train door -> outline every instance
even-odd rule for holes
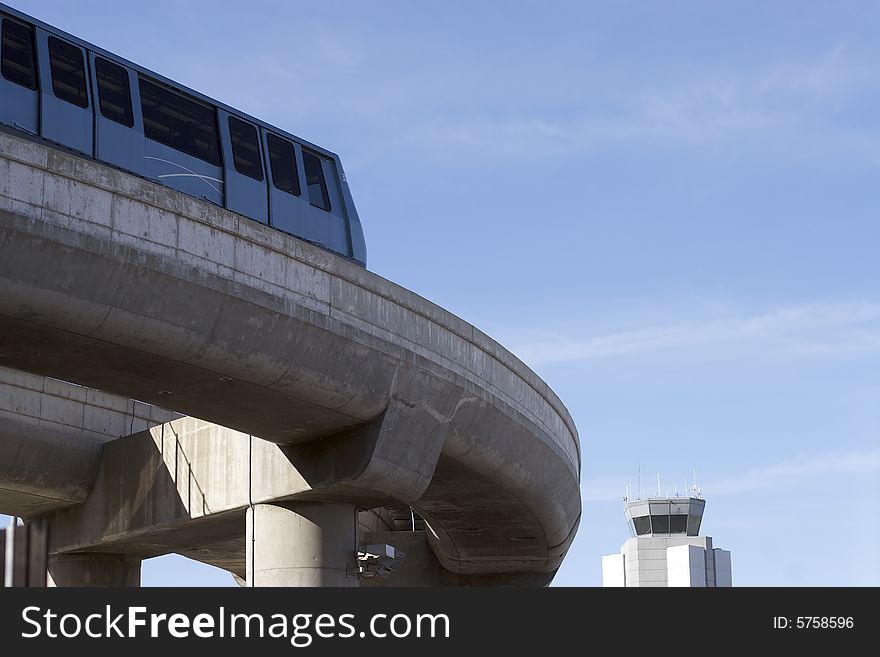
[[[329,234],[325,245],[333,251],[348,256],[352,254],[348,222],[339,186],[339,175],[334,160],[322,154],[303,149],[303,157],[310,201],[310,212],[326,225]]]
[[[33,27],[11,19],[1,14],[0,37],[0,122],[38,135],[39,127],[39,80],[36,64]]]
[[[92,156],[93,152],[93,126],[92,103],[88,80],[87,62],[84,49],[57,37],[40,28],[35,29],[39,69],[41,106],[40,113],[40,134],[45,138]]]
[[[143,122],[139,102],[134,102],[138,83],[137,76],[133,71],[89,51],[89,57],[92,73],[92,97],[96,99],[95,124],[95,158],[140,174],[143,170],[144,152]]]
[[[144,131],[144,154],[142,174],[174,189],[222,206],[224,195],[223,167],[215,107],[191,97],[182,91],[143,76],[138,76],[137,90]]]
[[[303,192],[306,188],[303,170],[302,152],[299,144],[262,129],[262,133],[266,156],[266,161],[270,163],[269,194],[272,226],[317,244],[326,245],[329,238],[329,226],[325,220],[311,213],[308,198]]]
[[[265,224],[269,223],[269,215],[265,168],[262,163],[262,149],[258,130],[254,125],[220,109],[218,115],[221,138],[224,152],[225,202],[226,208]]]

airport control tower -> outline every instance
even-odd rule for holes
[[[602,556],[603,587],[732,587],[730,551],[713,548],[712,537],[698,535],[705,507],[705,500],[700,497],[679,497],[675,496],[625,501],[624,513],[632,536],[622,546],[619,554]]]

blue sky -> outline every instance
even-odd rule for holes
[[[704,530],[731,554],[736,585],[880,585],[880,525],[875,521],[880,485],[880,294],[878,257],[880,192],[880,67],[880,6],[871,2],[377,2],[143,2],[15,0],[15,7],[341,154],[366,232],[370,269],[444,306],[493,336],[523,359],[558,392],[576,420],[583,446],[583,522],[555,585],[599,585],[602,554],[616,552],[627,536],[620,498],[641,469],[644,495],[660,473],[670,492],[694,467],[708,502]],[[230,583],[227,575],[172,557],[145,563],[144,583]]]

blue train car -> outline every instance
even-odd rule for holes
[[[0,124],[54,143],[212,203],[311,242],[366,266],[366,247],[363,233],[339,156],[216,101],[8,7],[0,3]]]

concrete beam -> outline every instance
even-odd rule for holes
[[[383,493],[367,465],[373,460],[380,428],[361,436],[348,434],[318,450],[284,447],[194,418],[182,418],[105,445],[99,476],[86,503],[51,515],[50,549],[53,553],[102,552],[124,553],[146,558],[174,551],[240,573],[243,554],[233,552],[244,544],[244,514],[250,504],[321,501],[354,504],[367,508],[399,502],[392,493]],[[545,471],[546,481],[533,481],[533,490],[512,492],[478,473],[462,470],[455,460],[439,454],[432,480],[421,497],[410,503],[428,522],[428,541],[445,571],[478,578],[491,574],[505,574],[501,581],[535,581],[531,573],[554,573],[564,553],[564,547],[547,553],[545,530],[530,508],[554,491],[552,470]],[[193,549],[192,545],[224,545],[225,549]]]
[[[370,466],[381,446],[382,424],[370,428],[362,434],[348,433],[332,441],[324,440],[322,449],[290,449],[198,419],[185,417],[104,445],[101,465],[93,489],[84,504],[53,514],[50,549],[55,553],[89,551],[127,551],[136,543],[143,558],[192,546],[192,521],[200,519],[203,528],[216,523],[228,527],[227,514],[243,514],[249,504],[294,501],[346,502],[366,508],[399,502],[394,493],[407,493],[407,488],[393,489],[399,479],[378,480]],[[214,540],[227,540],[242,535],[244,524],[211,534]],[[161,538],[152,550],[154,536]]]
[[[109,441],[171,420],[178,415],[153,406],[45,377],[0,367],[0,513],[25,517],[31,517],[83,502],[91,489],[98,471],[103,445]]]
[[[114,554],[72,554],[50,556],[48,571],[48,586],[53,587],[139,587],[141,576],[141,561],[126,555]]]

